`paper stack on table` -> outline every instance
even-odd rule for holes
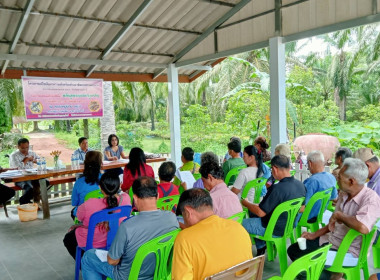
[[[193,174],[189,171],[180,171],[178,168],[175,174],[180,181],[182,182],[186,182],[186,185],[187,189],[192,189],[195,182],[195,180]]]
[[[1,173],[0,174],[0,178],[8,178],[13,177],[20,176],[24,175],[22,174],[22,170],[8,170],[8,171]]]

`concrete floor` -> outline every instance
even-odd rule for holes
[[[71,207],[69,202],[64,202],[51,205],[51,220],[42,220],[42,212],[39,211],[37,220],[29,222],[19,222],[16,207],[9,207],[8,211],[10,218],[6,218],[3,209],[0,209],[0,280],[36,280],[47,279],[51,280],[58,279],[69,280],[74,279],[74,271],[75,263],[64,247],[62,241],[65,234],[72,223],[70,216]],[[266,261],[264,268],[264,275],[263,279],[267,279],[272,276],[276,275],[280,275],[278,259],[273,262]],[[373,270],[372,253],[369,257],[370,263],[370,273],[380,272],[380,270]]]

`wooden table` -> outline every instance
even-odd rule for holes
[[[50,211],[49,207],[47,190],[46,179],[59,176],[70,174],[82,173],[85,170],[83,165],[76,169],[71,169],[71,165],[67,165],[65,169],[56,170],[40,171],[35,174],[27,174],[20,176],[11,177],[7,177],[4,181],[9,182],[15,182],[13,183],[31,180],[39,180],[41,195],[41,202],[43,210],[43,219],[50,219]],[[101,169],[104,170],[122,167],[125,167],[126,162],[116,161],[115,161],[102,165]],[[166,158],[155,158],[151,159],[147,159],[147,163],[162,162],[166,161]]]

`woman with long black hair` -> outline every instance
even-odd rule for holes
[[[108,172],[102,176],[99,183],[100,189],[104,196],[102,199],[96,198],[90,198],[78,207],[77,213],[77,217],[83,224],[71,228],[69,232],[65,236],[63,242],[71,256],[75,259],[76,246],[85,247],[86,245],[89,221],[92,214],[101,210],[112,208],[123,205],[131,205],[129,194],[124,193],[118,194],[120,189],[120,180],[118,174],[113,172]],[[95,230],[93,244],[95,248],[101,248],[106,246],[107,236],[107,228],[102,224],[98,224]]]
[[[124,169],[123,178],[122,191],[127,192],[130,188],[136,178],[143,176],[147,176],[155,178],[154,173],[152,167],[146,164],[146,158],[144,152],[141,148],[135,147],[130,150],[129,156],[129,162]]]
[[[242,169],[233,185],[231,191],[238,195],[240,199],[242,193],[245,186],[248,182],[260,177],[264,175],[263,165],[262,154],[255,146],[249,145],[244,148],[243,159],[247,166],[247,168]],[[253,202],[255,195],[255,189],[252,189],[248,192],[247,199],[249,202]],[[263,192],[265,192],[260,195],[265,195],[266,191],[266,188],[263,188]]]

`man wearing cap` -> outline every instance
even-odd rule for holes
[[[356,158],[360,159],[365,163],[368,168],[369,174],[368,172],[368,177],[369,181],[367,183],[367,187],[371,188],[373,190],[380,196],[380,167],[379,158],[373,153],[372,149],[368,148],[359,148],[354,154],[354,158]]]

